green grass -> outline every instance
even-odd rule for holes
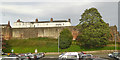
[[[38,37],[40,38],[36,38],[24,39],[12,39],[5,42],[7,43],[9,47],[6,48],[8,48],[7,51],[13,49],[14,49],[14,52],[17,53],[23,53],[32,52],[32,53],[36,50],[34,49],[38,49],[39,52],[57,52],[57,39],[49,38],[42,38]]]
[[[57,39],[49,38],[44,38],[38,37],[40,38],[36,38],[24,39],[12,39],[5,42],[9,45],[8,46],[6,50],[3,51],[6,52],[10,52],[12,48],[13,50],[14,48],[14,53],[28,53],[29,52],[34,53],[36,48],[38,51],[39,52],[58,52],[58,42],[57,44],[58,40]],[[76,44],[74,41],[73,44],[67,49],[60,49],[60,52],[73,52],[84,51],[88,51],[103,50],[113,50],[116,48],[114,46],[107,46],[103,48],[88,49],[81,48],[77,45]],[[120,47],[117,46],[117,50],[118,48],[120,51]],[[107,44],[110,45],[115,45],[113,44]]]
[[[77,45],[71,45],[70,48],[66,49],[60,49],[60,52],[68,52],[66,51],[72,52],[76,52],[85,51],[89,51],[102,50],[114,50],[116,48],[113,46],[108,46],[101,48],[89,49],[85,49],[81,48]],[[120,50],[120,47],[117,46],[117,50]]]

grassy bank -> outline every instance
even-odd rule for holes
[[[12,39],[5,42],[8,44],[6,51],[5,49],[5,52],[10,52],[12,48],[13,50],[14,48],[14,52],[17,53],[28,53],[29,52],[34,53],[35,49],[37,49],[39,53],[40,52],[58,52],[58,42],[57,44],[58,40],[57,39],[49,38],[39,38],[41,37],[37,38],[25,39]],[[74,44],[72,45],[67,49],[60,49],[60,52],[68,52],[66,51],[73,52],[77,51],[75,52],[80,51],[88,51],[103,50],[113,50],[116,48],[114,46],[107,46],[103,48],[89,49],[85,49],[81,48],[77,45]],[[117,46],[117,50],[118,48],[120,51],[120,47]],[[113,45],[112,43],[111,45]]]
[[[65,52],[68,51],[73,52],[77,51],[75,52],[85,51],[89,51],[102,50],[114,50],[116,48],[113,46],[107,46],[103,48],[99,48],[91,49],[85,49],[78,47],[80,46],[75,45],[71,45],[71,47],[67,49],[60,49],[61,52]],[[120,50],[120,47],[117,46],[117,49]]]
[[[41,38],[40,37],[38,38],[23,39],[12,39],[5,42],[7,43],[9,47],[6,47],[9,49],[5,50],[10,52],[11,49],[14,49],[14,52],[18,53],[22,53],[33,52],[36,50],[34,49],[38,49],[39,52],[56,52],[57,50],[57,40],[52,38]]]

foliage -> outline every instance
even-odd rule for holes
[[[65,30],[61,31],[59,38],[60,40],[59,39],[60,45],[58,46],[62,49],[65,49],[69,47],[70,47],[70,46],[72,43],[72,36],[71,32],[67,29],[63,29]]]
[[[77,26],[77,28],[78,28],[80,33],[77,39],[79,41],[79,45],[85,48],[90,48],[103,47],[107,45],[109,37],[110,37],[110,29],[108,25],[102,20],[102,16],[100,14],[97,10],[96,8],[89,8],[91,9],[86,9],[85,11],[81,16],[80,22]]]

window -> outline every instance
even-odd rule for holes
[[[56,24],[56,26],[60,26],[62,24]]]

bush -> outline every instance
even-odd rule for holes
[[[70,47],[70,46],[72,43],[72,37],[73,39],[71,32],[67,29],[63,29],[65,30],[61,31],[59,38],[60,39],[59,42],[60,40],[60,45],[58,46],[62,49],[65,49],[69,47]]]

